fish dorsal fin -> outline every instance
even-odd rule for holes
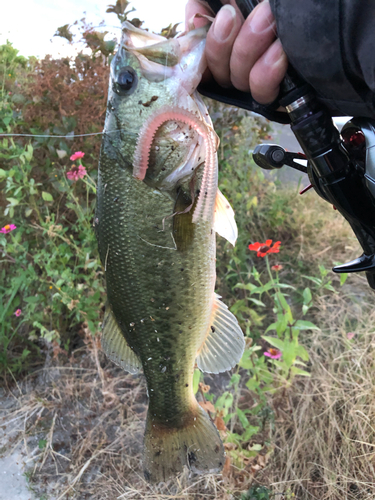
[[[107,303],[103,324],[103,332],[101,341],[102,347],[109,359],[130,373],[135,374],[139,372],[142,366],[140,361],[135,353],[128,345],[109,305]]]
[[[238,231],[234,216],[234,212],[232,208],[227,200],[218,188],[215,202],[214,221],[214,229],[218,234],[226,239],[227,239],[234,247],[238,236]]]
[[[196,361],[199,369],[204,372],[211,373],[220,373],[229,370],[237,364],[241,358],[245,347],[245,342],[243,333],[234,315],[230,312],[225,304],[220,301],[220,296],[214,293],[214,301],[212,314],[208,331],[203,343],[198,352]]]

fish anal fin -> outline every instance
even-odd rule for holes
[[[238,231],[234,216],[234,212],[232,208],[229,203],[218,188],[215,202],[214,221],[214,229],[218,234],[226,239],[227,239],[234,247],[238,236]]]
[[[208,331],[203,343],[198,351],[196,360],[199,369],[204,372],[211,373],[219,373],[230,370],[238,363],[242,356],[245,345],[244,335],[234,315],[230,312],[225,304],[221,302],[219,296],[215,294],[212,314]]]
[[[103,324],[103,330],[101,342],[103,350],[111,361],[130,373],[135,374],[141,370],[142,366],[140,360],[127,343],[109,305],[107,303]]]

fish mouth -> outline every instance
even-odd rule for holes
[[[131,66],[149,81],[158,82],[173,77],[179,77],[181,73],[185,72],[183,80],[187,78],[186,69],[188,67],[190,72],[194,67],[194,72],[202,74],[206,66],[204,54],[205,39],[208,30],[208,26],[193,30],[175,38],[165,39],[167,38],[135,27],[126,20],[122,26],[123,31],[120,45],[111,67],[111,74],[112,78],[122,67]]]

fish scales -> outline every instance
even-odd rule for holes
[[[164,480],[181,471],[185,465],[195,472],[218,472],[224,464],[224,450],[217,431],[195,399],[192,382],[196,359],[201,369],[217,373],[234,365],[240,358],[243,348],[243,336],[235,319],[214,293],[215,279],[215,245],[214,212],[193,222],[207,163],[205,144],[200,134],[213,134],[202,103],[193,92],[205,65],[199,66],[203,54],[205,30],[189,33],[180,43],[185,52],[180,57],[177,68],[152,61],[152,46],[156,45],[157,61],[161,58],[166,42],[125,23],[124,38],[112,63],[107,115],[100,159],[97,205],[94,223],[101,258],[105,271],[108,300],[103,328],[102,346],[109,357],[133,374],[142,366],[147,385],[149,406],[145,435],[144,472],[147,479],[154,482]],[[168,119],[158,127],[150,145],[151,150],[144,179],[137,178],[135,163],[138,149],[142,149],[143,125],[158,114],[174,108],[183,109],[187,121]],[[147,59],[134,47],[138,36],[148,40]],[[212,195],[222,201],[215,186],[205,189],[208,198]],[[231,213],[223,213],[232,225]],[[172,68],[177,75],[168,73]]]
[[[194,232],[194,238],[186,252],[177,251],[172,238],[173,224],[170,219],[165,221],[165,228],[163,232],[161,221],[174,210],[173,202],[162,195],[149,192],[149,188],[133,178],[131,173],[120,169],[117,175],[113,175],[113,165],[107,170],[112,173],[107,176],[105,167],[101,164],[101,175],[98,191],[102,190],[103,185],[107,185],[103,198],[103,207],[98,206],[97,215],[99,222],[97,231],[100,242],[106,242],[100,248],[101,261],[106,263],[106,275],[108,300],[129,345],[141,359],[148,385],[150,405],[156,415],[176,420],[180,419],[180,412],[185,410],[185,400],[192,397],[192,385],[190,381],[203,326],[207,324],[212,292],[212,279],[215,263],[215,232],[211,235],[206,223],[200,222]],[[122,194],[118,187],[123,184],[128,187]],[[171,365],[180,367],[176,373],[171,369]]]

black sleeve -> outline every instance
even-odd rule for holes
[[[320,99],[330,110],[334,116],[345,115],[375,118],[375,0],[269,0],[276,19],[278,34],[290,61],[302,78],[315,89]]]

